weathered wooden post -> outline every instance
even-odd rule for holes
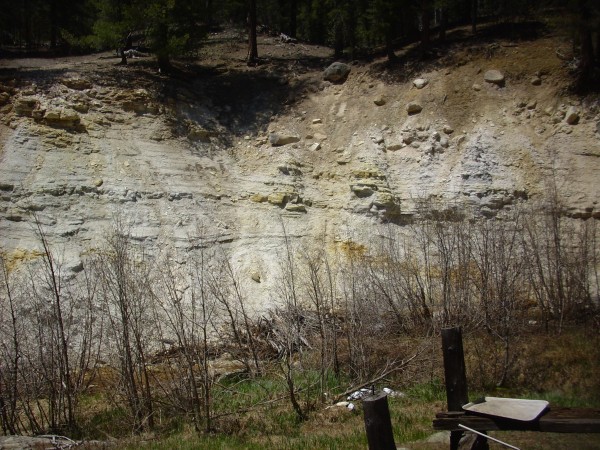
[[[466,372],[462,339],[462,332],[459,326],[454,328],[445,328],[441,330],[447,399],[448,407],[448,411],[462,411],[462,406],[468,402],[468,391],[466,377]],[[457,450],[463,433],[462,431],[451,431],[450,446],[451,450]]]
[[[364,418],[369,450],[396,450],[393,434],[386,392],[381,392],[363,398],[362,402],[363,404]]]
[[[468,391],[462,337],[462,332],[460,327],[441,329],[442,341],[448,411],[462,411],[462,406],[468,403]],[[476,435],[461,445],[461,439],[464,435],[464,431],[451,431],[450,442],[450,446],[451,450],[456,450],[467,447],[473,450],[489,450],[489,446],[486,438]]]

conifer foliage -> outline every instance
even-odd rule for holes
[[[154,54],[161,70],[170,71],[172,58],[193,53],[208,30],[231,25],[246,29],[249,47],[248,63],[260,63],[260,49],[256,36],[266,32],[276,35],[282,34],[304,42],[330,46],[335,50],[336,57],[358,58],[370,54],[386,54],[391,61],[395,58],[397,49],[408,43],[421,42],[422,56],[429,56],[431,48],[446,40],[446,30],[458,26],[469,26],[472,34],[480,33],[484,23],[498,24],[526,20],[538,20],[548,14],[555,14],[572,38],[579,64],[577,78],[580,85],[591,85],[600,65],[600,2],[593,0],[225,0],[217,2],[209,0],[20,0],[7,3],[0,12],[0,45],[3,49],[18,53],[50,50],[55,54],[127,47],[132,42],[126,37],[141,36],[137,41]]]

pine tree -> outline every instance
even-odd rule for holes
[[[171,60],[172,56],[179,56],[196,47],[206,32],[205,18],[203,13],[206,3],[193,0],[96,0],[96,5],[98,9],[98,17],[94,29],[97,38],[101,45],[115,47],[121,45],[129,32],[143,31],[150,49],[156,56],[158,65],[161,72],[168,72],[172,70]]]
[[[248,41],[249,45],[248,54],[248,64],[251,65],[256,64],[258,59],[257,38],[257,34],[256,30],[257,24],[257,9],[256,0],[249,0],[248,8],[248,17],[249,37]]]

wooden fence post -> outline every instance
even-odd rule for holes
[[[381,392],[363,398],[362,402],[363,404],[364,418],[369,450],[396,450],[396,446],[394,441],[391,421],[386,392]]]
[[[462,332],[460,327],[446,328],[441,330],[447,399],[448,407],[448,411],[462,411],[462,406],[468,402],[468,390],[462,338]],[[450,450],[457,450],[460,448],[469,448],[472,450],[489,450],[488,439],[478,435],[473,436],[461,444],[461,439],[464,435],[464,431],[451,431],[450,442]]]
[[[462,338],[462,332],[460,327],[441,329],[446,389],[448,407],[448,411],[462,411],[462,406],[468,402],[468,392]],[[463,433],[462,431],[451,431],[450,446],[451,450],[457,450]]]
[[[441,330],[442,337],[443,353],[448,410],[451,411],[462,411],[462,406],[468,402],[468,392],[462,337],[462,332],[460,327],[454,328],[446,328]]]

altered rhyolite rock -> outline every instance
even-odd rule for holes
[[[14,104],[14,110],[17,115],[24,116],[31,116],[33,111],[39,104],[39,98],[30,96],[26,96],[17,98]]]
[[[80,121],[80,117],[78,113],[72,109],[65,107],[60,108],[56,108],[47,110],[42,118],[49,124],[53,126],[65,128],[70,128],[78,125]]]
[[[106,73],[82,73],[79,78],[103,82],[82,90],[68,87],[60,80],[24,81],[5,93],[10,95],[0,114],[0,251],[19,262],[34,258],[39,247],[33,231],[31,211],[35,212],[49,239],[64,259],[65,273],[74,276],[86,266],[85,258],[100,248],[116,214],[124,217],[135,243],[150,255],[172,254],[177,261],[189,261],[200,247],[197,239],[200,232],[222,249],[239,273],[250,311],[266,309],[277,297],[281,252],[287,235],[292,243],[337,252],[343,242],[352,241],[372,250],[391,223],[399,225],[394,231],[405,232],[402,224],[419,217],[423,201],[451,202],[477,215],[490,217],[520,205],[525,214],[544,195],[547,175],[554,166],[571,217],[599,217],[597,178],[600,165],[596,127],[600,117],[583,99],[567,97],[552,77],[561,70],[560,61],[549,67],[549,81],[540,89],[529,84],[528,69],[506,64],[515,75],[515,85],[503,90],[473,78],[476,68],[489,62],[440,69],[419,75],[430,82],[420,91],[412,80],[387,82],[373,76],[366,65],[358,64],[342,86],[321,81],[321,70],[286,76],[291,84],[283,88],[275,80],[272,98],[268,87],[231,94],[229,86],[212,93],[221,80],[166,80],[155,74],[135,85],[111,84],[114,63],[108,60]],[[578,110],[579,124],[573,127],[567,123],[569,104]],[[295,141],[283,146],[272,145],[270,132]],[[409,101],[421,106],[421,114],[406,114]],[[72,128],[56,125],[62,122],[77,122],[69,109],[79,115],[79,125]],[[284,103],[292,87],[297,90],[294,103]],[[379,95],[387,101],[383,107],[373,105]],[[480,93],[470,88],[474,80],[482,84]],[[260,283],[252,280],[250,273],[260,273]],[[83,66],[72,71],[90,70]]]
[[[290,194],[281,192],[276,192],[276,193],[269,194],[267,199],[269,203],[279,206],[284,206],[287,202]]]
[[[140,88],[132,91],[124,92],[120,94],[123,110],[136,113],[137,114],[157,114],[159,111],[159,107],[150,94],[146,89]]]
[[[253,194],[250,198],[251,201],[258,203],[263,203],[268,201],[268,196],[263,194]]]

